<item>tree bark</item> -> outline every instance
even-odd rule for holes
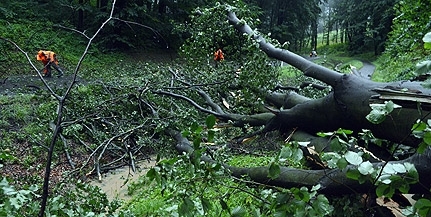
[[[236,167],[224,164],[222,165],[229,170],[232,176],[239,178],[246,176],[255,182],[285,188],[289,188],[301,186],[310,187],[320,184],[319,192],[328,195],[339,195],[365,193],[373,192],[375,187],[371,180],[361,184],[356,180],[350,179],[346,176],[346,172],[356,168],[356,166],[350,165],[346,168],[342,170],[338,169],[330,169],[312,170],[298,169],[286,167],[280,167],[280,173],[278,177],[274,178],[269,178],[269,167],[265,166],[244,168],[245,167]],[[419,182],[410,186],[410,193],[419,193],[428,192],[431,185],[431,180],[427,176],[431,170],[431,157],[430,159],[431,150],[429,149],[423,154],[416,154],[409,158],[399,161],[389,161],[388,164],[403,164],[407,162],[415,165],[420,178]],[[194,150],[187,138],[183,137],[180,132],[170,130],[168,133],[177,141],[175,148],[180,153],[186,153],[193,156]],[[210,164],[218,163],[217,161],[204,154],[200,160]],[[386,163],[384,162],[373,163],[373,168],[382,168]]]
[[[319,80],[331,86],[333,90],[330,94],[322,98],[314,100],[307,100],[292,107],[281,111],[268,122],[264,131],[279,130],[286,131],[292,128],[296,128],[310,133],[314,133],[320,131],[332,131],[341,128],[354,130],[357,132],[363,129],[370,129],[376,137],[411,146],[416,148],[420,141],[411,134],[413,124],[419,119],[425,119],[429,114],[430,109],[427,102],[422,102],[420,105],[411,100],[403,100],[401,97],[392,101],[403,106],[390,113],[383,123],[377,125],[370,122],[365,118],[371,111],[370,103],[382,103],[388,99],[382,92],[376,90],[390,90],[394,89],[398,90],[398,94],[419,95],[424,98],[431,96],[431,90],[422,87],[420,83],[416,82],[401,81],[386,83],[380,83],[371,81],[353,74],[342,74],[311,62],[300,56],[283,49],[277,48],[268,42],[261,36],[255,33],[250,26],[240,21],[233,12],[228,12],[228,21],[238,30],[251,36],[259,44],[261,49],[270,57],[283,61],[302,71],[305,75]]]

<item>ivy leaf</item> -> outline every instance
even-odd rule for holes
[[[362,157],[357,153],[355,152],[349,151],[345,153],[345,158],[347,161],[348,162],[353,165],[357,165],[356,166],[362,163],[363,161]]]

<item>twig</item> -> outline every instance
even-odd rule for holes
[[[65,153],[69,164],[72,168],[73,169],[75,169],[75,164],[72,160],[69,153],[67,146],[67,141],[61,133],[60,136],[60,137],[63,143]]]

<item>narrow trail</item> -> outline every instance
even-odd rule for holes
[[[366,61],[362,61],[363,65],[364,66],[360,69],[359,70],[360,76],[371,79],[371,77],[374,72],[376,67],[370,62]]]
[[[4,78],[0,79],[0,95],[10,96],[12,95],[21,93],[26,94],[35,93],[39,91],[45,91],[46,89],[43,83],[37,75],[11,75],[13,76],[8,76]],[[50,87],[55,89],[60,88],[67,87],[73,79],[73,75],[65,75],[59,78],[56,77],[55,73],[53,77],[45,78],[44,79]],[[76,83],[82,82],[82,78],[77,78]]]

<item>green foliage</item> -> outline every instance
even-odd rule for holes
[[[45,213],[46,216],[57,216],[61,217],[72,216],[120,216],[118,217],[134,216],[126,211],[117,209],[122,205],[117,201],[109,202],[106,195],[100,192],[100,189],[78,181],[73,187],[64,185],[60,185],[53,191],[57,196],[50,198],[48,207]],[[1,192],[0,193],[0,216],[37,216],[39,209],[39,203],[38,196],[39,187],[36,185],[32,185],[27,188],[18,190],[10,184],[4,177],[0,183]]]
[[[419,58],[417,53],[404,53],[395,57],[391,57],[391,56],[385,53],[377,59],[375,63],[377,67],[375,71],[372,76],[372,80],[382,82],[387,82],[396,80],[409,79],[415,76],[415,65],[411,63],[413,59]]]
[[[0,196],[0,212],[1,216],[14,216],[26,214],[35,213],[38,211],[38,206],[34,203],[37,196],[38,187],[34,185],[29,187],[28,189],[16,190],[16,188],[10,185],[6,178],[3,178],[0,184],[1,189]],[[32,205],[28,206],[29,202]]]
[[[327,152],[322,155],[321,160],[327,164],[329,168],[336,168],[347,171],[346,176],[351,179],[356,180],[361,184],[368,182],[376,185],[375,194],[379,197],[391,198],[395,192],[408,193],[411,184],[416,184],[419,180],[419,175],[414,165],[410,163],[388,163],[372,164],[369,160],[369,156],[362,151],[354,151],[348,150],[349,147],[353,147],[357,143],[356,139],[350,137],[351,131],[340,130],[330,133],[318,133],[322,136],[328,136],[332,138],[332,140],[330,145],[332,152]],[[422,123],[414,127],[420,131],[425,129]],[[342,207],[336,206],[336,210]]]
[[[426,34],[425,35],[422,40],[423,40],[424,44],[424,48],[427,49],[431,49],[431,32],[429,32]]]
[[[296,168],[302,168],[303,166],[303,152],[300,148],[300,146],[302,146],[307,145],[295,141],[294,142],[290,142],[284,145],[281,149],[276,157],[272,158],[270,162],[269,163],[269,170],[268,177],[272,179],[277,179],[280,174],[280,167],[283,166],[288,166]]]
[[[352,194],[351,195],[347,195],[340,197],[334,198],[330,198],[330,201],[334,208],[334,210],[332,214],[332,216],[337,217],[363,217],[365,212],[363,204],[357,202],[362,200],[362,195]]]
[[[431,31],[431,26],[429,23],[429,16],[425,13],[431,10],[431,5],[427,2],[411,0],[404,0],[398,2],[395,7],[396,16],[393,22],[392,30],[388,40],[386,48],[387,48],[386,52],[392,57],[394,57],[407,52],[413,52],[417,54],[421,56],[422,44],[418,41],[423,38],[426,33]]]
[[[372,109],[368,115],[366,116],[367,120],[374,124],[379,124],[383,122],[386,118],[386,116],[390,115],[390,113],[395,109],[400,108],[402,107],[396,104],[391,101],[389,101],[382,104],[370,104],[371,109]]]
[[[300,188],[284,189],[267,189],[263,187],[250,187],[241,182],[233,182],[225,173],[221,167],[211,174],[207,172],[203,173],[199,170],[194,162],[190,162],[188,156],[182,156],[174,159],[166,160],[161,161],[159,165],[151,170],[146,174],[149,179],[144,179],[139,182],[132,185],[132,191],[135,192],[134,198],[127,206],[130,210],[138,216],[147,215],[168,215],[191,216],[285,216],[293,215],[300,216],[327,216],[331,213],[333,208],[326,197],[317,193],[321,186],[316,186],[310,189],[304,187]],[[200,163],[199,167],[204,170],[215,169],[214,165]],[[156,181],[157,185],[151,184],[150,180]],[[146,186],[143,190],[140,186]]]
[[[388,34],[391,30],[391,23],[394,16],[393,7],[396,1],[388,0],[356,1],[344,0],[337,0],[332,4],[334,4],[333,8],[330,8],[331,12],[328,19],[329,29],[338,24],[338,27],[345,31],[345,39],[349,46],[349,51],[354,54],[365,52],[371,50],[376,55],[380,54],[384,49],[383,45],[386,39]],[[361,13],[357,13],[357,11],[361,11]]]
[[[258,49],[250,50],[249,46],[254,46],[245,36],[241,36],[228,22],[226,15],[229,9],[230,10],[234,11],[238,16],[243,17],[248,24],[256,24],[258,12],[254,11],[241,1],[234,1],[232,5],[236,7],[219,3],[212,5],[197,8],[192,12],[190,24],[185,24],[177,26],[177,31],[190,33],[190,36],[180,48],[180,54],[186,58],[189,64],[193,64],[193,66],[204,63],[213,59],[213,54],[219,47],[223,50],[226,60],[236,60],[242,56],[240,55],[248,55],[258,51]]]
[[[431,144],[431,120],[429,119],[426,121],[427,122],[418,120],[417,123],[414,124],[412,128],[413,134],[416,137],[422,139],[422,141],[419,145],[417,150],[421,155]]]
[[[183,155],[161,161],[147,173],[146,179],[134,184],[129,188],[130,192],[135,194],[133,200],[125,206],[138,216],[147,215],[208,216],[287,216],[291,215],[302,216],[326,216],[330,214],[333,208],[326,197],[317,193],[321,186],[315,186],[310,189],[304,187],[287,189],[266,188],[265,186],[248,186],[247,182],[235,181],[230,177],[229,172],[219,163],[206,163],[200,160],[205,154],[205,148],[202,144],[215,122],[214,116],[208,116],[206,122],[206,128],[195,124],[190,127],[188,131],[183,131],[183,136],[187,136],[193,142],[194,150],[192,155]],[[248,160],[253,160],[254,166],[271,164],[280,169],[279,165],[287,162],[299,162],[303,157],[298,143],[286,145],[275,158],[265,157],[260,158],[240,157],[235,157],[230,161],[234,166],[243,165],[250,166]],[[275,171],[273,175],[278,175],[279,171]],[[141,186],[146,186],[141,190]]]

